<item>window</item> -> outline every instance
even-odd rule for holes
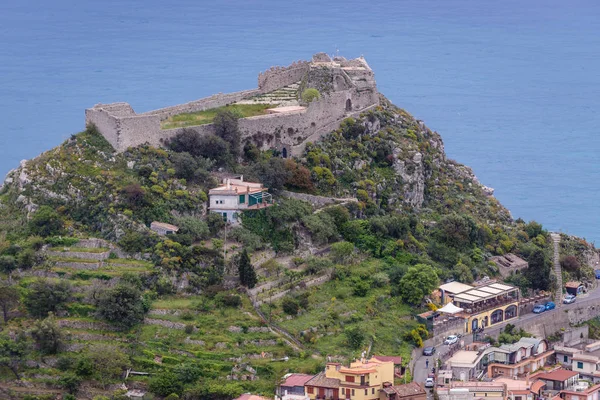
[[[246,198],[245,195],[239,195],[239,202],[240,204],[244,204],[246,200],[244,199]]]
[[[355,394],[355,389],[352,389],[352,396],[356,395]]]
[[[577,368],[579,369],[583,369],[583,362],[577,362]]]
[[[375,392],[375,388],[372,388],[372,394],[376,393]]]
[[[564,355],[563,360],[563,362],[567,363],[568,361],[568,356],[566,355]]]
[[[307,387],[307,393],[309,394],[313,394],[314,392],[314,388],[312,387]]]
[[[341,390],[342,395],[343,394],[345,394],[345,390],[343,387]]]
[[[345,381],[348,382],[355,382],[355,378],[354,376],[350,376],[346,375],[345,377]]]
[[[366,397],[368,394],[368,389],[366,389],[363,391],[366,393],[364,393]]]

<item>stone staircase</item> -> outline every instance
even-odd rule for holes
[[[553,244],[553,250],[554,248],[553,257],[553,272],[555,276],[556,280],[556,289],[554,297],[554,301],[557,306],[562,305],[562,290],[563,286],[562,277],[562,271],[560,263],[559,252],[560,241],[561,239],[560,234],[556,233],[552,233],[550,234]]]
[[[287,106],[298,106],[298,93],[300,82],[297,82],[292,84],[275,90],[271,92],[255,96],[249,99],[239,101],[235,104],[271,104],[282,107]]]

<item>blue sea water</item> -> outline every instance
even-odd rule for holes
[[[596,0],[502,0],[498,1],[464,0],[303,1],[205,0],[160,1],[4,0],[0,5],[0,176],[23,160],[57,145],[84,126],[84,109],[100,102],[127,101],[139,112],[188,101],[219,92],[256,88],[256,74],[272,65],[285,65],[321,51],[352,57],[364,55],[375,72],[380,91],[443,135],[448,156],[472,167],[482,183],[496,188],[496,197],[517,217],[540,221],[549,229],[580,235],[592,241],[600,240],[600,214],[598,210],[600,119],[600,3]]]

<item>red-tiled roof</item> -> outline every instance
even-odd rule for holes
[[[539,394],[540,390],[545,386],[545,382],[541,381],[536,381],[532,383],[530,388],[531,392],[538,394]]]
[[[410,383],[391,387],[385,389],[393,389],[394,392],[397,393],[399,397],[412,396],[422,394],[426,394],[426,393],[422,386],[415,382]]]
[[[311,375],[294,373],[287,377],[283,383],[282,382],[281,386],[291,387],[298,386],[304,386],[306,382],[307,382],[315,376]]]
[[[168,230],[177,231],[180,229],[176,226],[171,224],[155,221],[154,220],[151,224],[151,228],[160,228]]]
[[[554,371],[538,376],[538,379],[546,380],[563,382],[569,379],[578,375],[578,372],[571,371],[559,369]]]
[[[326,377],[325,372],[321,372],[315,376],[305,383],[305,386],[309,386],[329,388],[339,388],[340,383],[340,379],[330,378]]]
[[[572,281],[568,282],[565,285],[566,288],[575,288],[575,289],[582,285],[580,282]]]
[[[271,400],[268,398],[256,395],[250,394],[251,393],[248,393],[244,394],[235,399],[236,400]]]
[[[373,355],[372,358],[384,362],[392,361],[394,364],[395,365],[400,365],[402,362],[402,358],[399,356],[385,356]]]

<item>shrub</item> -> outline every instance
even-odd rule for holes
[[[208,238],[210,232],[208,226],[206,222],[198,218],[187,216],[175,218],[175,222],[180,229],[180,233],[185,234],[189,234],[194,241]]]
[[[159,374],[152,377],[150,381],[149,386],[150,391],[161,396],[168,396],[173,393],[177,394],[181,394],[183,390],[183,384],[174,373],[168,372],[163,372]]]
[[[241,306],[241,300],[240,296],[221,292],[222,293],[218,293],[215,297],[215,302],[224,306],[227,307],[237,308]]]
[[[54,235],[58,235],[63,231],[64,223],[61,217],[52,207],[44,205],[40,207],[33,216],[29,223],[30,233],[46,237]]]
[[[217,113],[213,121],[213,125],[216,135],[228,143],[232,155],[237,158],[240,154],[240,142],[241,134],[238,123],[238,115],[230,110],[222,110]]]
[[[352,259],[354,251],[354,244],[344,241],[340,241],[331,245],[331,255],[334,262],[339,263],[344,263],[348,262]]]
[[[63,374],[59,380],[59,385],[63,388],[67,390],[70,394],[74,394],[78,391],[81,381],[80,377],[72,373],[66,373],[68,374]]]
[[[25,306],[31,315],[38,318],[47,316],[49,312],[55,312],[63,307],[64,303],[70,298],[71,288],[69,282],[62,280],[56,282],[48,279],[40,278],[33,282],[29,287],[23,301]]]
[[[190,334],[193,333],[194,329],[194,326],[190,324],[186,324],[184,330],[186,334]]]
[[[362,330],[357,326],[349,328],[346,328],[344,332],[347,342],[351,349],[355,350],[360,348],[364,344],[365,336]]]
[[[70,369],[73,365],[74,363],[74,359],[69,355],[62,355],[57,358],[56,368],[60,370],[61,371],[66,371]]]
[[[15,269],[17,268],[17,261],[15,257],[11,255],[4,255],[0,256],[0,271],[2,272],[9,273]]]
[[[311,232],[313,240],[318,244],[323,244],[328,242],[338,235],[333,218],[329,214],[323,213],[316,214],[312,214],[302,218],[302,222],[308,229]]]
[[[126,329],[141,322],[144,316],[144,307],[142,303],[142,299],[141,292],[136,288],[132,286],[124,284],[120,284],[115,287],[105,290],[99,295],[96,303],[98,315],[110,322],[120,325]]]
[[[384,272],[378,272],[380,273],[376,273],[371,277],[372,281],[374,287],[383,287],[387,286],[390,282],[390,279],[388,275]]]
[[[314,88],[306,88],[302,93],[301,98],[304,103],[309,103],[316,100],[320,99],[321,96],[318,90]]]
[[[285,313],[289,315],[293,315],[293,316],[297,315],[300,308],[300,306],[298,302],[293,298],[289,296],[285,296],[282,302],[282,308]]]
[[[369,291],[370,287],[369,283],[363,280],[356,280],[353,285],[353,295],[359,297],[365,297]]]
[[[35,341],[40,351],[44,354],[55,354],[59,349],[62,343],[62,333],[56,322],[55,317],[51,314],[47,319],[36,321],[31,332],[32,337]]]

